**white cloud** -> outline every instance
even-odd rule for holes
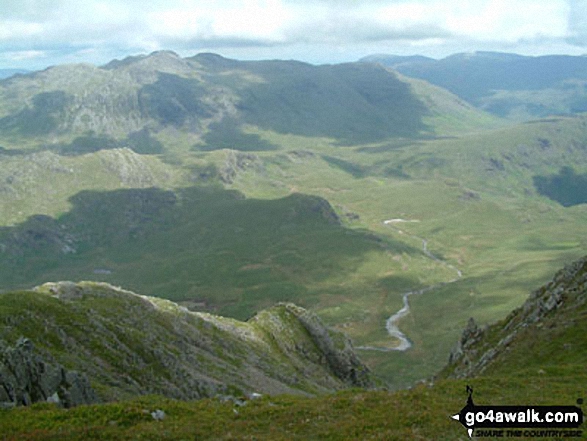
[[[47,55],[45,51],[28,50],[30,51],[20,51],[10,52],[6,54],[8,59],[11,60],[16,61],[36,59],[45,57]]]
[[[0,21],[0,43],[5,41],[9,42],[13,40],[31,38],[41,35],[43,30],[43,25],[39,23],[15,20]]]
[[[155,36],[166,38],[170,37],[190,39],[200,37],[205,39],[216,38],[234,38],[268,40],[281,40],[281,31],[289,20],[293,18],[291,12],[278,0],[258,0],[251,2],[247,2],[245,8],[243,2],[224,2],[212,9],[208,6],[197,4],[148,13],[145,20]]]
[[[148,51],[163,48],[197,51],[204,47],[219,48],[223,52],[245,48],[266,47],[280,48],[274,57],[283,57],[289,46],[299,52],[300,45],[305,45],[312,52],[311,46],[339,51],[351,46],[358,50],[363,43],[366,52],[376,45],[408,48],[432,46],[458,49],[465,41],[473,44],[515,47],[517,43],[540,46],[545,41],[564,43],[573,39],[573,44],[580,45],[587,35],[587,10],[583,3],[567,0],[344,0],[220,0],[212,3],[199,0],[157,0],[146,2],[138,0],[1,0],[0,5],[0,51],[18,51],[51,50],[76,52],[100,47],[100,53]]]
[[[481,40],[490,40],[515,41],[523,39],[529,39],[547,36],[565,38],[568,32],[567,26],[568,6],[566,2],[562,0],[539,1],[533,0],[504,0],[466,1],[462,0],[458,9],[449,14],[445,14],[445,26],[453,33]]]
[[[569,41],[573,44],[585,47],[587,46],[587,3],[581,1],[569,1]]]

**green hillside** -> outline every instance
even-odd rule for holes
[[[520,121],[557,114],[574,114],[586,111],[585,100],[585,86],[587,78],[587,61],[584,56],[555,55],[533,56],[524,56],[516,54],[480,51],[480,52],[454,54],[439,60],[419,56],[406,57],[383,55],[374,55],[362,58],[361,62],[378,63],[396,70],[410,77],[422,79],[446,89],[479,108],[498,116]]]
[[[111,401],[148,394],[157,394],[172,398],[188,400],[206,397],[237,396],[254,393],[314,395],[355,386],[368,387],[374,384],[367,369],[356,356],[348,339],[342,334],[326,328],[316,316],[292,304],[279,304],[260,312],[246,322],[200,313],[191,312],[170,301],[135,294],[107,284],[92,282],[78,283],[63,282],[45,284],[33,290],[0,294],[0,322],[3,326],[1,355],[2,369],[15,350],[5,347],[19,347],[19,339],[28,339],[37,353],[71,370],[81,372],[88,377],[99,401]],[[2,370],[3,401],[15,402],[15,398],[7,400],[6,395],[18,395],[26,377],[31,376],[31,389],[48,382],[43,369],[34,374],[23,368],[25,356],[22,350],[20,366],[14,366],[14,381]]]
[[[74,64],[0,81],[0,290],[9,291],[57,280],[96,280],[180,302],[190,309],[246,319],[259,310],[281,301],[294,301],[318,314],[326,323],[349,334],[372,370],[395,388],[408,386],[436,372],[445,362],[452,345],[471,315],[483,324],[497,320],[522,303],[528,291],[546,280],[555,269],[585,253],[587,232],[582,184],[587,168],[584,141],[587,135],[584,115],[543,119],[513,126],[476,109],[445,90],[374,65],[358,64],[316,66],[290,61],[241,62],[206,53],[184,59],[169,51],[112,62],[103,67]],[[424,292],[409,297],[410,313],[396,323],[412,345],[408,351],[394,351],[399,342],[386,331],[386,320],[402,308],[406,292]]]
[[[450,418],[466,404],[466,386],[473,387],[476,405],[580,405],[584,393],[586,341],[584,332],[586,284],[586,257],[556,273],[553,281],[535,291],[521,308],[514,311],[505,320],[483,329],[470,324],[453,352],[452,363],[445,368],[442,377],[418,385],[411,389],[396,392],[353,390],[312,398],[283,395],[240,401],[209,399],[190,402],[170,400],[157,396],[147,396],[103,405],[83,406],[66,410],[57,408],[52,404],[38,404],[31,407],[0,411],[0,421],[7,439],[49,440],[54,439],[166,439],[171,440],[192,439],[324,439],[335,440],[358,439],[405,440],[468,439],[467,433],[460,424]],[[498,439],[476,435],[474,439]],[[445,378],[456,375],[465,379]],[[539,437],[547,440],[561,438]],[[579,430],[585,433],[584,424]]]

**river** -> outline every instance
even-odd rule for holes
[[[402,331],[398,328],[398,322],[410,312],[409,297],[413,295],[420,295],[446,285],[458,281],[462,276],[462,272],[453,265],[446,262],[436,256],[428,250],[428,240],[414,235],[411,235],[393,225],[394,223],[407,222],[420,222],[416,220],[391,219],[383,222],[386,225],[390,225],[400,233],[421,241],[423,253],[431,259],[455,271],[457,277],[449,281],[432,285],[416,290],[409,291],[402,294],[403,301],[403,305],[401,309],[392,315],[386,320],[385,327],[388,334],[399,341],[398,345],[393,347],[359,346],[355,349],[385,352],[398,351],[405,351],[412,347],[412,343]]]

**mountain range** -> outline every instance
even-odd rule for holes
[[[145,153],[160,153],[161,146],[150,138],[152,133],[173,135],[173,130],[183,130],[195,149],[212,150],[230,147],[242,150],[268,150],[276,147],[243,129],[249,126],[284,134],[334,138],[340,143],[372,142],[390,137],[410,137],[434,134],[434,127],[425,119],[439,113],[451,113],[461,118],[480,118],[471,106],[465,113],[462,102],[438,90],[427,90],[428,100],[425,104],[412,93],[410,81],[380,66],[354,63],[318,66],[292,61],[243,62],[224,58],[214,54],[200,54],[190,58],[182,58],[169,50],[145,56],[131,57],[99,67],[88,65],[71,65],[51,67],[43,71],[6,80],[0,90],[0,125],[5,143],[22,136],[69,154],[96,150],[123,145],[143,149]]]
[[[534,372],[519,370],[529,343],[519,321],[531,325],[525,312],[551,305],[529,316],[538,323],[551,323],[548,315],[581,311],[580,300],[541,299],[500,323],[561,267],[585,255],[587,231],[587,116],[566,98],[582,94],[564,87],[582,85],[582,57],[558,58],[560,70],[551,70],[552,59],[485,53],[455,55],[444,60],[375,56],[356,63],[316,66],[296,61],[238,61],[207,53],[184,58],[168,50],[94,66],[87,64],[57,66],[0,80],[0,292],[5,329],[0,336],[7,378],[18,377],[12,367],[21,359],[32,374],[47,367],[48,379],[20,387],[20,392],[1,396],[5,402],[58,401],[63,404],[124,399],[124,404],[98,407],[98,427],[142,425],[154,438],[161,434],[150,424],[156,409],[193,417],[205,405],[166,400],[211,397],[206,403],[225,417],[247,413],[252,433],[223,419],[221,425],[258,436],[269,408],[286,421],[285,407],[296,409],[286,423],[309,435],[292,417],[312,421],[348,420],[346,435],[357,437],[356,417],[336,410],[340,407],[373,414],[373,427],[387,427],[391,438],[416,438],[408,421],[389,428],[385,407],[401,408],[412,422],[420,417],[405,407],[433,396],[436,406],[455,406],[471,374],[492,397],[500,394],[491,373],[506,365],[513,372],[503,380],[510,388],[524,375],[543,370],[553,391],[559,386],[547,360],[557,343],[529,361]],[[359,385],[404,389],[425,381],[412,392],[347,391],[329,398],[273,398],[274,393],[317,395]],[[37,409],[51,422],[57,411],[43,405],[15,415],[15,434]],[[562,343],[581,327],[581,315],[568,318],[570,334],[552,334],[546,325],[544,339]],[[430,430],[458,432],[425,413],[433,429],[422,429],[426,440],[434,438]],[[571,356],[564,381],[582,380]],[[524,81],[514,80],[511,72],[523,73],[536,69]],[[571,282],[554,291],[574,293]],[[526,98],[548,104],[536,110]],[[257,394],[272,396],[258,401],[244,399]],[[223,436],[209,428],[201,436]],[[173,417],[170,424],[193,425]],[[73,440],[81,429],[70,426]]]
[[[585,83],[587,79],[587,57],[562,55],[528,56],[494,52],[474,52],[455,54],[439,60],[420,56],[373,55],[362,58],[361,61],[378,63],[392,68],[408,76],[423,79],[448,90],[470,103],[493,114],[518,120],[524,120],[556,114],[568,114],[587,111],[585,104]]]

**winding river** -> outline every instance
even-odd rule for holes
[[[398,351],[405,351],[412,347],[412,344],[405,334],[398,328],[398,322],[410,312],[409,297],[413,295],[420,295],[459,280],[462,276],[462,272],[454,266],[440,259],[428,250],[428,242],[426,239],[413,235],[408,234],[393,225],[394,223],[407,222],[419,222],[415,220],[392,219],[382,222],[386,225],[390,225],[399,232],[422,242],[422,251],[426,256],[450,269],[455,271],[457,277],[449,281],[428,286],[418,290],[409,291],[402,294],[403,301],[403,305],[401,309],[389,317],[386,321],[385,327],[388,334],[399,341],[398,345],[394,347],[385,347],[363,346],[356,347],[355,349],[385,352]]]

